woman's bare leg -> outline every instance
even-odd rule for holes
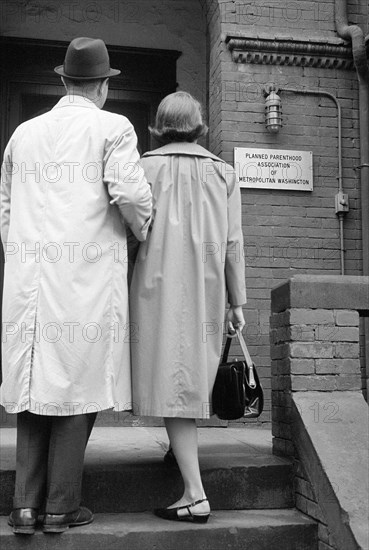
[[[184,484],[184,493],[181,499],[169,507],[172,508],[182,506],[206,498],[205,492],[202,483],[198,458],[198,445],[196,421],[194,419],[176,418],[165,418],[164,420],[170,442],[183,478]],[[194,513],[204,513],[209,511],[209,505],[207,501],[196,506]]]

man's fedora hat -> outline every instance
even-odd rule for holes
[[[53,70],[62,76],[78,80],[88,80],[111,77],[120,74],[120,70],[110,68],[109,55],[105,43],[100,39],[96,39],[84,37],[80,37],[72,40],[68,47],[63,65],[57,67]]]

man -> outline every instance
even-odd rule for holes
[[[17,448],[14,508],[9,518],[14,533],[33,534],[39,510],[44,507],[43,532],[61,532],[70,527],[89,523],[94,519],[88,508],[80,507],[82,470],[85,448],[98,410],[113,408],[121,410],[131,409],[131,395],[127,277],[127,225],[138,240],[145,240],[150,221],[152,205],[151,191],[139,162],[136,134],[130,122],[123,116],[102,111],[108,92],[108,78],[121,72],[110,68],[108,52],[102,39],[76,38],[69,45],[63,65],[54,69],[62,77],[67,93],[50,112],[23,123],[17,128],[5,150],[1,184],[1,236],[6,257],[3,309],[3,384],[1,388],[1,402],[9,413],[17,413]]]

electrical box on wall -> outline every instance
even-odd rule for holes
[[[349,201],[348,194],[342,193],[344,192],[340,192],[335,195],[335,206],[336,214],[343,213],[345,213],[349,211]]]

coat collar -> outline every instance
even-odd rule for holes
[[[184,155],[201,157],[208,158],[221,162],[226,162],[221,159],[210,152],[201,146],[195,143],[183,142],[177,142],[175,143],[171,143],[153,151],[146,152],[142,158],[153,156],[178,155]]]
[[[93,102],[85,97],[78,95],[66,95],[61,98],[58,102],[53,108],[54,109],[65,107],[82,107],[95,109],[99,108]]]

